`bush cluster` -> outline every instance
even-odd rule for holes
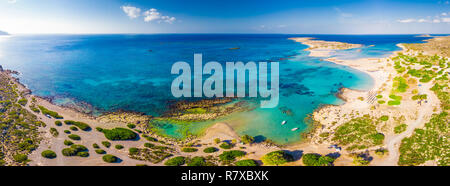
[[[112,140],[131,140],[136,139],[138,135],[134,132],[128,129],[122,128],[115,128],[110,130],[108,129],[103,129],[102,131],[107,139]]]
[[[83,122],[81,122],[70,120],[65,120],[64,123],[68,125],[73,125],[79,128],[84,131],[88,131],[92,128],[89,125]]]
[[[44,157],[50,159],[56,158],[57,156],[55,152],[51,150],[46,150],[41,153],[42,157]]]

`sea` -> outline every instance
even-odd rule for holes
[[[177,101],[190,98],[175,98],[171,93],[171,84],[176,75],[171,74],[172,65],[181,60],[193,65],[194,54],[202,54],[203,62],[216,61],[222,64],[229,62],[279,62],[280,98],[278,106],[274,108],[260,108],[233,114],[212,121],[178,124],[167,122],[154,126],[161,135],[181,139],[190,134],[199,135],[209,126],[217,122],[228,122],[240,135],[249,134],[259,140],[269,139],[280,144],[291,144],[301,141],[301,133],[309,130],[305,118],[320,106],[331,104],[338,105],[344,102],[335,96],[341,87],[345,87],[358,90],[370,90],[374,84],[370,76],[352,68],[325,61],[321,58],[308,56],[307,46],[289,39],[293,37],[313,37],[321,40],[346,42],[364,45],[360,48],[332,52],[332,57],[347,59],[386,57],[399,50],[398,43],[420,43],[430,37],[417,37],[417,35],[304,35],[282,34],[124,34],[74,35],[46,35],[14,35],[0,38],[0,64],[3,68],[21,72],[17,76],[35,95],[51,98],[55,105],[78,105],[93,115],[97,116],[106,113],[120,110],[138,112],[157,117],[168,111],[170,105]],[[285,120],[286,124],[280,125]],[[298,127],[296,131],[291,130]]]

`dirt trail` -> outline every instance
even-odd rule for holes
[[[423,124],[427,122],[427,118],[433,114],[433,105],[430,103],[439,103],[439,101],[433,92],[429,91],[432,85],[431,83],[426,83],[428,84],[424,84],[419,88],[420,92],[424,93],[428,95],[428,103],[422,103],[422,105],[419,109],[417,119],[413,123],[409,124],[405,132],[402,133],[395,136],[391,139],[387,141],[387,147],[389,154],[385,161],[381,162],[380,165],[387,166],[396,166],[400,155],[399,150],[400,145],[402,140],[406,137],[411,136],[416,128],[419,128],[423,126]]]

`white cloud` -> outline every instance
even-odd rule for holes
[[[164,22],[172,24],[176,19],[175,17],[165,16],[162,15],[157,9],[153,8],[150,8],[152,9],[146,11],[143,13],[144,17],[144,21],[146,22],[157,21],[159,23]]]
[[[416,22],[416,20],[414,19],[405,19],[401,20],[397,20],[398,22],[403,23],[409,23]]]
[[[422,19],[415,19],[409,18],[411,19],[405,19],[397,20],[397,22],[404,23],[442,23],[440,22],[449,23],[450,21],[450,17],[446,17],[442,18],[436,17],[436,18],[432,20],[426,19],[420,18]]]
[[[132,19],[136,18],[140,16],[141,9],[136,7],[130,6],[122,6],[121,8],[127,15],[129,17]]]
[[[145,15],[144,20],[146,22],[150,22],[154,20],[157,20],[161,18],[161,14],[157,11],[158,10],[153,8],[144,12],[144,17]]]
[[[416,21],[419,23],[431,22],[429,20],[425,19],[420,19]]]
[[[348,17],[352,17],[353,15],[352,14],[343,12],[340,8],[334,7],[334,9],[337,13],[338,11],[338,14],[342,17],[347,18]]]
[[[17,2],[17,0],[8,0],[7,2],[11,4],[13,4]]]
[[[444,16],[447,16],[448,14],[445,12],[440,15]]]

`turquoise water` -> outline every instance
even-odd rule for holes
[[[280,61],[280,102],[277,108],[269,109],[258,108],[252,111],[235,114],[215,121],[188,124],[181,126],[163,122],[157,126],[165,135],[181,138],[186,131],[197,133],[214,122],[221,121],[229,122],[239,133],[271,139],[279,143],[291,143],[300,140],[300,133],[306,129],[304,118],[321,104],[341,104],[342,100],[335,97],[335,93],[342,87],[364,90],[371,89],[372,81],[369,76],[353,69],[320,60],[320,58],[309,57],[307,52],[302,50],[307,47],[286,38],[298,36],[307,36],[325,40],[357,43],[366,45],[362,48],[335,52],[336,56],[342,58],[383,57],[399,49],[395,44],[402,43],[421,42],[424,38],[418,38],[411,35],[378,36],[322,35],[254,35],[232,34],[228,35],[218,34],[162,34],[158,35],[20,35],[0,39],[0,63],[5,68],[21,72],[19,79],[37,95],[52,98],[54,103],[61,105],[77,103],[83,103],[92,114],[98,115],[104,112],[119,110],[135,111],[157,116],[165,112],[170,104],[178,100],[171,95],[170,85],[175,76],[170,74],[171,65],[178,61],[185,61],[192,64],[194,53],[203,53],[203,62],[216,61],[223,63],[229,61],[277,61],[281,58],[291,58]],[[284,126],[280,125],[283,120],[288,121]],[[291,128],[300,128],[294,133]],[[228,50],[239,46],[239,50]],[[290,115],[284,112],[290,110]]]

